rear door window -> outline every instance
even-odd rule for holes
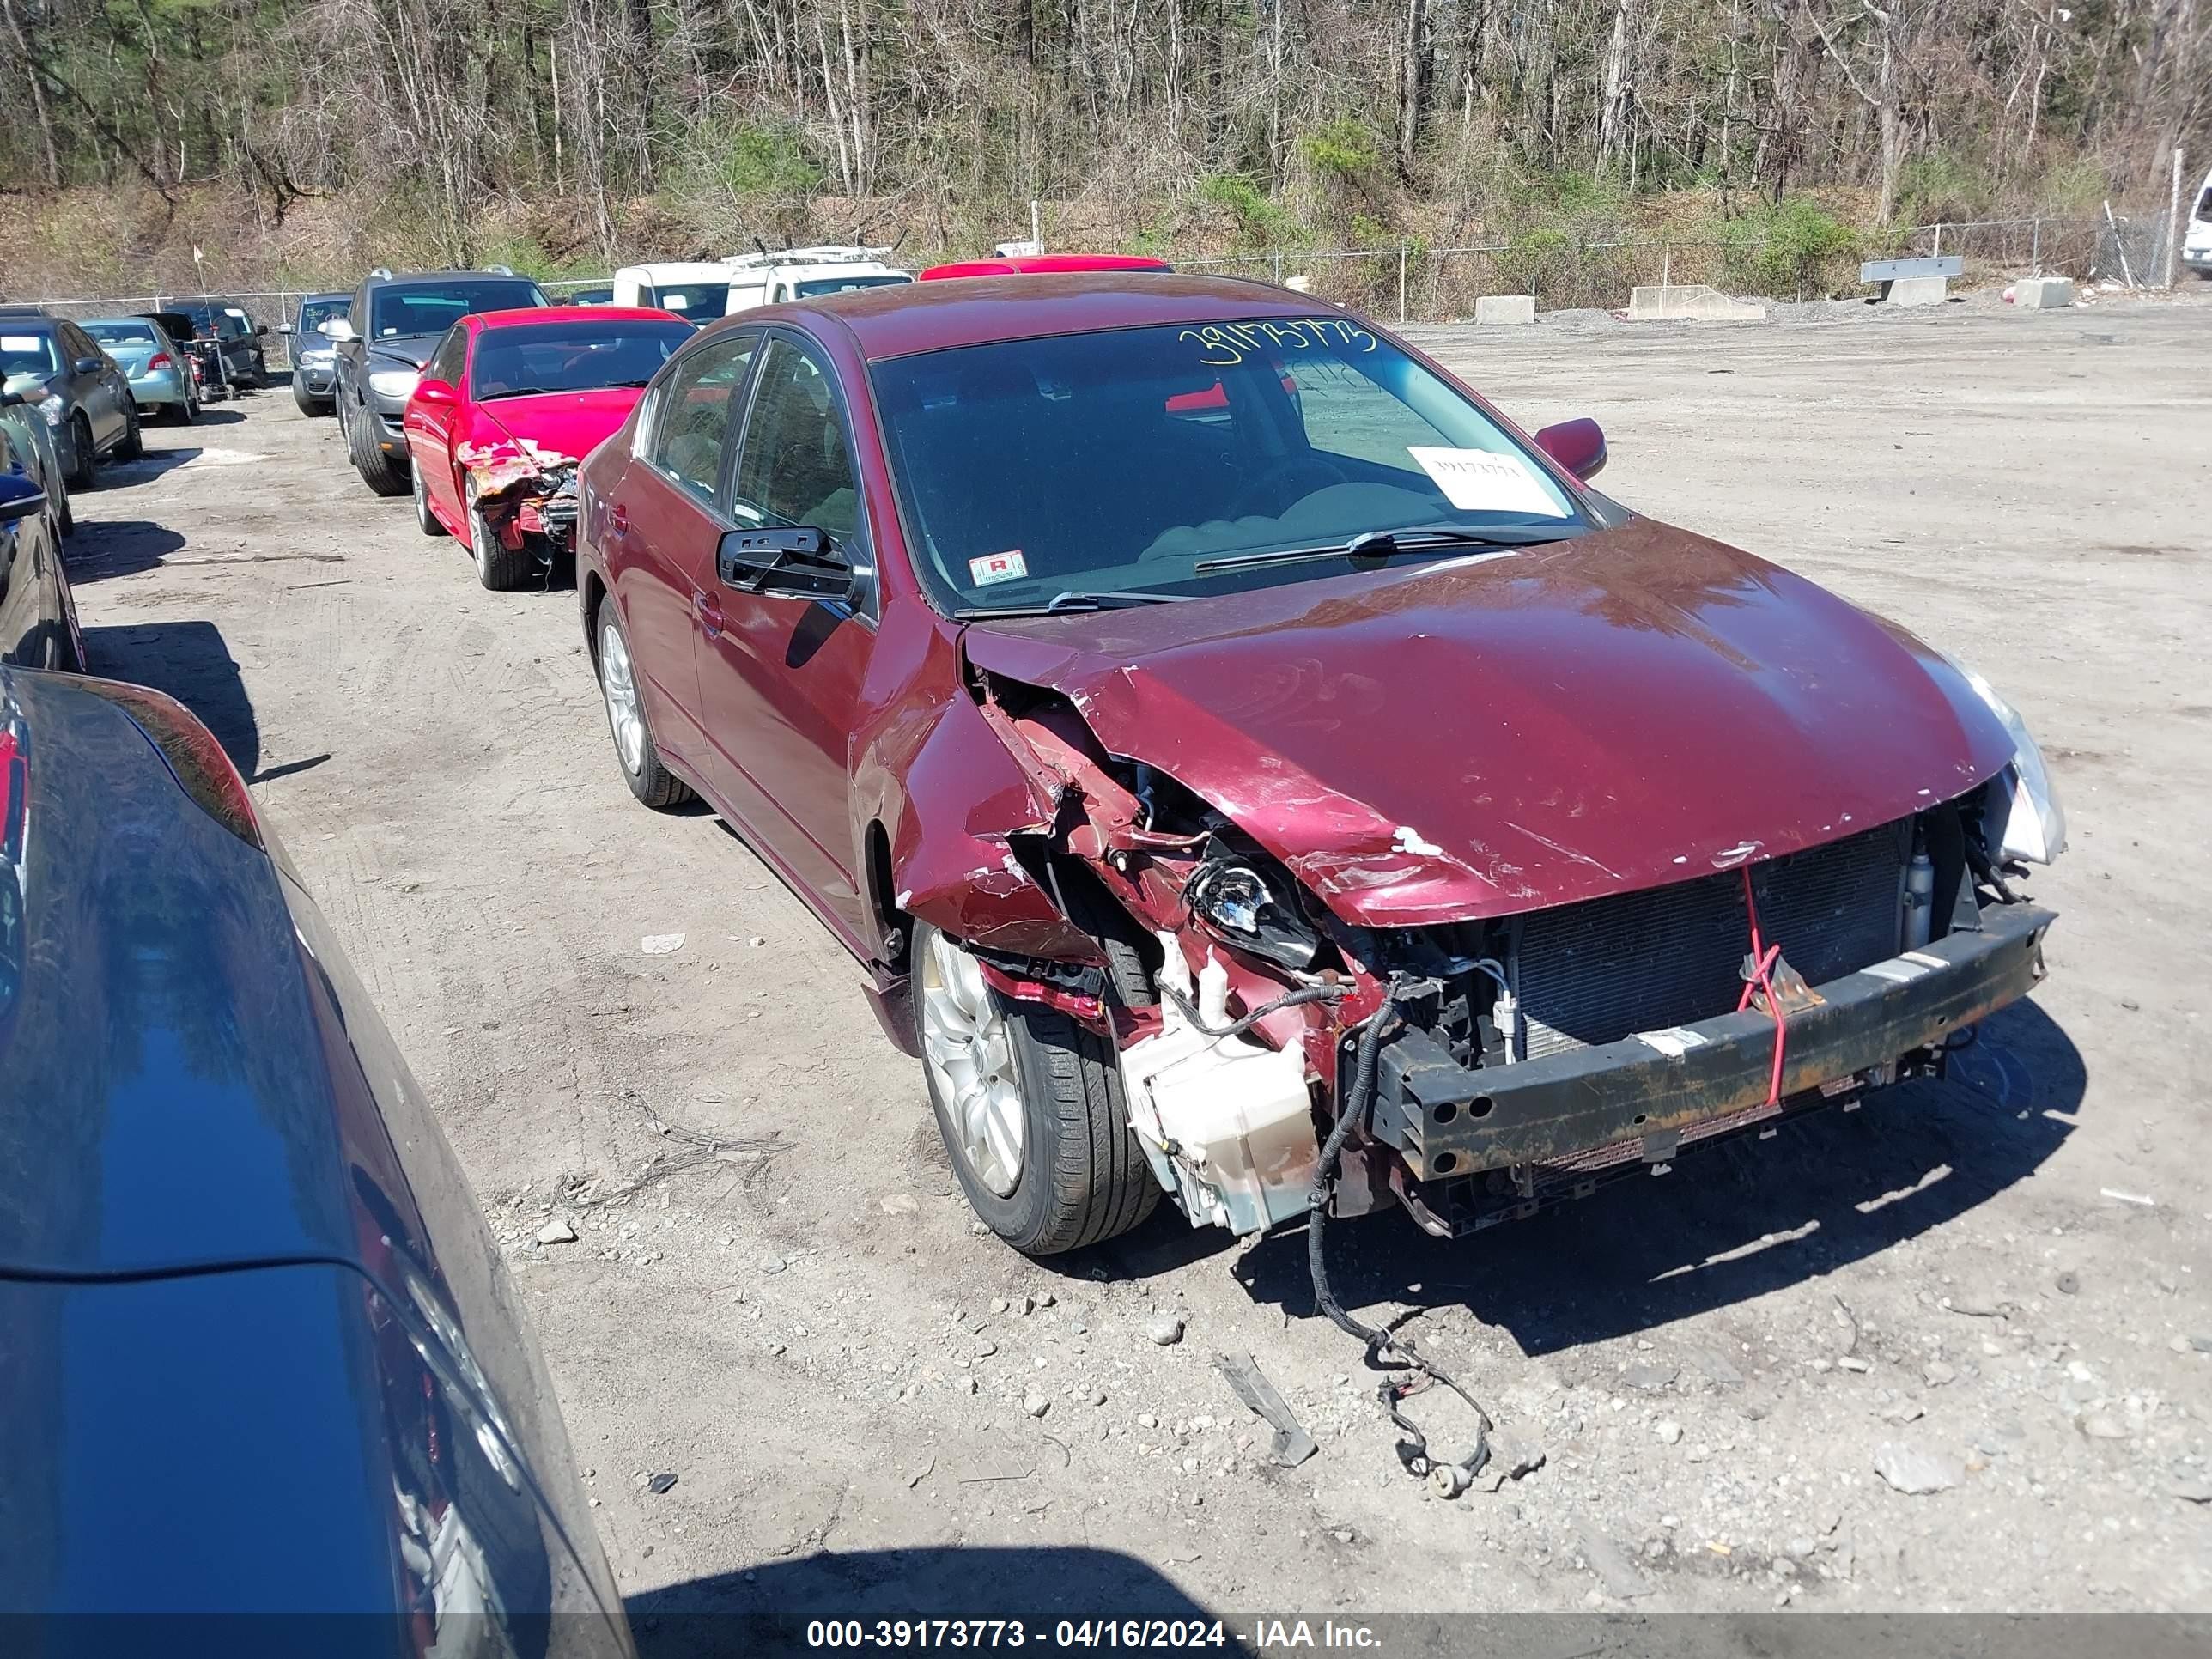
[[[650,458],[651,463],[701,501],[710,506],[716,502],[731,424],[759,339],[756,334],[720,339],[681,358],[659,392],[658,424]]]

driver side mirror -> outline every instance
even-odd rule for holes
[[[293,325],[288,321],[278,324],[278,331],[280,335],[289,336],[294,332]]]
[[[427,404],[440,405],[451,405],[457,402],[458,395],[453,385],[442,380],[427,379],[419,382],[413,394],[414,398]]]
[[[43,510],[47,498],[34,481],[20,474],[0,474],[0,525],[10,524]]]
[[[77,359],[74,365],[75,372],[80,374],[91,374],[100,373],[103,367],[103,360],[96,356],[87,356]]]
[[[1586,482],[1603,470],[1609,457],[1602,429],[1594,419],[1583,417],[1547,427],[1534,434],[1536,444],[1553,459],[1578,479]]]
[[[721,537],[717,556],[718,574],[723,584],[740,592],[798,599],[849,603],[856,597],[855,572],[836,552],[827,532],[815,526],[731,531]]]
[[[335,343],[353,340],[356,337],[349,319],[341,317],[328,319],[319,325],[319,331]]]

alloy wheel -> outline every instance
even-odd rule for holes
[[[641,775],[644,764],[647,734],[630,659],[620,629],[610,623],[602,629],[599,657],[600,677],[611,729],[622,763],[632,776]]]
[[[926,1065],[958,1132],[958,1151],[981,1183],[1001,1198],[1012,1195],[1019,1183],[1025,1142],[1025,1116],[1006,1019],[974,957],[941,934],[932,934],[921,965],[922,1037]]]

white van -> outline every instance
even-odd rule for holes
[[[2212,281],[2212,174],[2209,173],[2197,191],[2182,252],[2182,263],[2201,278]]]
[[[675,262],[635,265],[618,270],[614,276],[612,305],[654,307],[666,310],[702,325],[724,316],[730,308],[732,274],[729,265],[720,262]]]
[[[817,246],[731,256],[724,265],[730,287],[728,310],[732,313],[753,307],[862,289],[912,283],[915,276],[884,263],[891,249],[850,246]]]

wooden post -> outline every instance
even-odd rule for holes
[[[1407,321],[1407,299],[1408,246],[1401,244],[1399,262],[1398,292],[1398,323],[1401,327]]]

